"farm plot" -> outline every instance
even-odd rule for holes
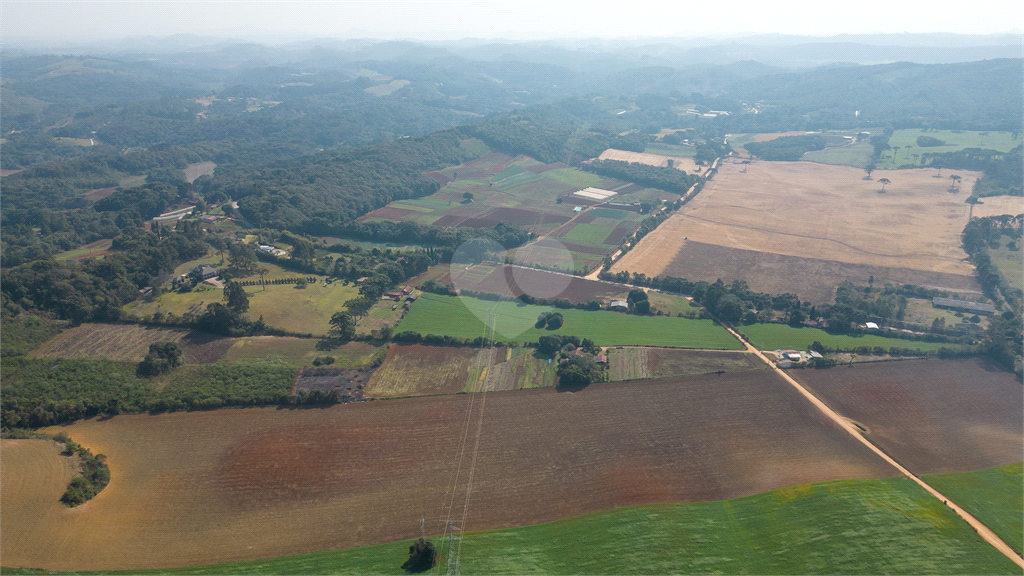
[[[926,482],[951,499],[981,521],[1019,554],[1024,550],[1024,486],[1024,465],[1020,463],[981,471],[950,474],[927,475],[923,477]]]
[[[462,570],[474,574],[667,574],[671,573],[788,574],[889,574],[894,573],[961,574],[1014,573],[1018,568],[992,547],[978,542],[967,524],[915,484],[902,478],[878,480],[849,480],[794,486],[743,498],[723,501],[632,506],[533,526],[463,534]],[[408,556],[408,540],[380,545],[256,561],[160,570],[162,574],[402,574],[399,566]],[[623,553],[623,540],[630,541],[630,553]]]
[[[660,167],[668,167],[670,160],[672,163],[672,167],[692,174],[698,172],[699,168],[691,157],[685,156],[651,154],[612,149],[606,149],[599,157],[600,160],[614,160]]]
[[[719,352],[640,347],[626,347],[607,350],[610,379],[614,381],[677,377],[691,375],[717,373],[728,373],[767,369],[767,366],[753,355],[742,352]]]
[[[977,359],[951,361],[937,360],[919,360],[795,372],[794,376],[843,416],[848,417],[868,428],[867,437],[917,475],[974,471],[1020,462],[1024,451],[1024,426],[1021,406],[1024,399],[1021,386],[1010,373],[996,371]]]
[[[109,239],[100,240],[84,245],[79,248],[57,254],[53,257],[58,261],[69,260],[75,260],[93,257],[100,257],[114,253],[110,250],[113,241]]]
[[[1018,289],[1024,290],[1024,263],[1019,245],[1017,250],[1011,250],[1007,243],[1008,237],[1004,236],[1000,248],[995,250],[989,249],[988,252],[992,262],[1000,271],[1006,279],[1009,285]]]
[[[742,345],[726,331],[709,320],[694,320],[661,316],[638,316],[614,312],[568,309],[558,310],[565,318],[562,328],[552,331],[533,327],[539,314],[554,309],[513,302],[495,302],[466,297],[455,297],[424,293],[398,326],[396,332],[411,331],[423,334],[438,334],[464,338],[476,338],[486,333],[484,321],[493,313],[496,339],[536,342],[540,336],[551,334],[576,336],[591,339],[601,346],[624,345],[644,345],[686,348],[741,349]]]
[[[466,391],[472,391],[486,368],[505,358],[505,348],[487,349],[426,346],[420,344],[406,345],[391,345],[383,365],[374,374],[365,388],[364,395],[368,398],[402,397],[435,394],[449,394]]]
[[[782,324],[754,324],[750,325],[737,326],[736,330],[755,346],[763,350],[793,349],[806,351],[816,340],[824,346],[832,349],[851,350],[863,347],[873,348],[881,347],[887,350],[893,347],[924,351],[936,351],[942,348],[959,349],[961,345],[919,341],[886,337],[874,334],[842,335],[831,334],[820,329],[805,326],[797,328]]]
[[[830,299],[834,279],[867,278],[875,268],[889,281],[953,288],[957,284],[977,290],[972,269],[960,244],[960,235],[968,217],[969,206],[947,191],[947,184],[931,177],[932,170],[876,171],[873,176],[893,181],[881,195],[878,181],[863,181],[863,171],[848,167],[799,162],[755,162],[743,173],[738,164],[725,164],[703,192],[646,237],[612,267],[613,272],[625,270],[655,276],[666,274],[696,280],[743,279],[758,290],[796,293],[805,298]],[[698,258],[687,253],[693,249],[718,252],[719,259]],[[978,174],[963,171],[964,186],[970,186]],[[819,268],[823,268],[824,280],[815,280]]]
[[[186,329],[132,324],[84,324],[59,334],[28,354],[29,357],[109,359],[119,361],[142,361],[149,350],[149,345],[158,342],[177,342],[181,348],[186,362],[202,364],[217,362],[234,343],[234,339]]]
[[[625,287],[618,284],[594,280],[531,268],[515,266],[498,266],[472,265],[471,270],[480,270],[479,274],[467,274],[461,269],[456,269],[455,278],[458,288],[509,296],[518,296],[525,293],[537,297],[566,299],[574,303],[595,301],[606,303],[623,292]],[[440,266],[410,281],[416,284],[422,283],[429,279],[446,285],[452,282],[450,271]]]
[[[481,530],[529,525],[633,504],[724,500],[808,482],[895,476],[895,471],[821,415],[792,388],[769,371],[594,386],[573,395],[546,389],[489,393],[485,407],[472,395],[450,395],[351,404],[316,410],[236,409],[84,421],[61,429],[77,442],[107,456],[113,479],[104,492],[84,507],[68,511],[55,502],[22,519],[0,542],[5,565],[63,570],[143,569],[272,557],[418,537],[418,516],[451,515],[445,494],[465,494],[466,474],[452,485],[452,471],[467,411],[485,409],[466,529]]]

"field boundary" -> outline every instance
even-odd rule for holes
[[[810,391],[794,379],[790,374],[767,359],[762,352],[745,340],[730,327],[724,326],[727,330],[742,342],[750,352],[754,353],[771,366],[773,370],[830,419],[885,461],[894,467],[902,474],[919,485],[966,521],[983,539],[1002,553],[1020,567],[1024,569],[1024,557],[1019,555],[990,529],[961,507],[900,464],[880,448],[866,438],[850,420],[841,416]]]

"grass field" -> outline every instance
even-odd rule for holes
[[[965,131],[905,129],[895,131],[889,140],[889,146],[900,149],[886,152],[875,164],[880,168],[895,168],[920,164],[922,159],[914,159],[915,154],[951,152],[968,148],[981,148],[1007,152],[1021,143],[1019,135],[1015,140],[1011,132],[989,131],[984,137],[980,131]],[[916,141],[921,135],[937,138],[945,142],[946,146],[930,147],[918,147]]]
[[[109,250],[112,244],[113,240],[107,239],[97,241],[83,246],[79,248],[64,252],[54,255],[54,258],[59,261],[84,258],[85,257],[101,256]]]
[[[611,272],[627,271],[643,273],[650,277],[667,274],[692,280],[746,280],[753,289],[805,295],[808,286],[817,285],[822,266],[785,270],[771,290],[759,284],[760,271],[746,265],[734,271],[735,255],[690,261],[684,258],[688,243],[755,252],[822,263],[837,262],[849,267],[865,266],[888,270],[874,275],[889,277],[895,282],[908,283],[911,273],[944,274],[972,281],[973,269],[961,247],[960,235],[968,220],[969,206],[962,201],[967,194],[949,194],[946,180],[933,178],[935,171],[928,169],[873,172],[874,181],[863,181],[864,171],[855,168],[806,162],[756,162],[747,166],[746,174],[739,163],[726,163],[698,197],[671,216],[614,265]],[[978,174],[961,170],[964,190],[969,190]],[[945,288],[950,283],[938,279],[921,284]],[[879,194],[881,177],[891,180],[885,194]],[[843,271],[824,270],[829,275],[844,275]],[[824,290],[814,289],[816,296]]]
[[[874,150],[872,145],[868,141],[845,146],[827,148],[822,150],[807,152],[801,159],[805,161],[837,165],[843,165],[862,168],[871,163]]]
[[[735,352],[714,352],[659,348],[633,347],[620,347],[607,349],[610,381],[616,381],[673,377],[698,374],[742,372],[742,371],[766,369],[766,365],[751,354]]]
[[[648,143],[645,148],[644,153],[651,154],[674,157],[694,157],[696,152],[696,147],[691,145],[675,145],[665,144],[658,142]]]
[[[911,482],[896,478],[881,480],[853,480],[800,485],[738,499],[713,502],[634,506],[525,527],[465,534],[459,562],[464,572],[478,574],[687,574],[714,573],[743,574],[984,574],[1016,573],[1016,566],[988,545],[979,542],[965,523]],[[408,540],[374,546],[262,560],[137,573],[204,574],[404,574],[400,567],[408,556]],[[440,534],[431,538],[437,547],[445,546]],[[448,556],[445,547],[439,561],[442,567]]]
[[[411,331],[423,334],[441,334],[465,338],[475,338],[485,334],[485,321],[493,309],[495,316],[496,338],[505,340],[534,341],[545,334],[575,335],[581,338],[590,338],[600,346],[627,345],[642,345],[690,348],[741,349],[742,345],[710,320],[693,320],[681,318],[638,316],[602,311],[559,310],[565,318],[564,326],[556,331],[533,328],[538,315],[552,308],[526,305],[510,302],[499,303],[471,298],[424,294],[398,326],[396,332]]]
[[[698,172],[698,167],[695,163],[690,155],[683,155],[675,153],[663,155],[647,153],[641,153],[612,149],[607,149],[598,157],[602,160],[614,160],[635,163],[639,163],[654,166],[667,167],[670,160],[672,161],[672,167],[686,172],[692,174]]]
[[[649,291],[648,296],[652,309],[660,311],[672,316],[677,316],[678,312],[684,314],[697,311],[698,307],[694,306],[690,300],[683,296],[679,295],[653,291]],[[621,299],[625,301],[628,292],[621,294]]]
[[[602,226],[591,224],[576,224],[563,238],[566,240],[601,245],[611,232],[615,229],[614,226]]]
[[[947,474],[925,475],[924,480],[943,494],[951,499],[981,521],[1020,554],[1024,548],[1024,464],[1019,463],[983,471]]]
[[[431,394],[447,394],[473,391],[484,369],[505,358],[505,348],[490,349],[439,347],[419,345],[401,345],[393,344],[390,349],[384,363],[372,376],[364,391],[364,398],[404,397]]]
[[[755,346],[764,350],[786,349],[807,350],[810,345],[816,341],[829,348],[850,349],[865,346],[873,348],[879,346],[886,348],[895,347],[926,351],[933,351],[942,348],[959,348],[959,345],[951,344],[923,342],[878,336],[873,334],[853,335],[833,335],[817,328],[807,327],[796,328],[782,324],[751,324],[753,325],[737,326],[736,330],[743,335]]]
[[[321,282],[310,283],[305,289],[299,289],[293,284],[269,284],[271,280],[306,276],[268,263],[260,263],[270,271],[265,276],[268,283],[265,288],[259,285],[244,287],[250,300],[249,316],[256,320],[262,315],[267,325],[298,333],[310,333],[316,335],[326,335],[330,318],[335,312],[343,310],[343,304],[358,295],[358,287],[333,283],[323,287]],[[197,314],[203,312],[208,304],[223,301],[223,290],[206,284],[200,284],[189,293],[165,292],[151,302],[141,300],[126,305],[123,310],[137,316],[147,316],[159,311],[180,316],[189,312]],[[219,256],[208,257],[179,266],[174,273],[179,274],[186,272],[200,263],[219,265]],[[259,275],[254,275],[245,279],[259,281]]]
[[[936,318],[944,318],[946,326],[950,326],[967,321],[971,314],[957,316],[955,311],[938,308],[933,307],[931,299],[909,298],[907,307],[905,312],[904,321],[916,323],[929,327]],[[983,327],[987,326],[988,321],[986,316],[980,316],[981,320],[980,325]]]
[[[992,262],[1000,271],[1006,279],[1009,285],[1024,291],[1024,255],[1021,251],[1019,242],[1017,250],[1010,250],[1007,246],[1008,237],[1004,235],[999,249],[988,251]]]
[[[113,480],[88,506],[68,511],[57,502],[11,518],[18,537],[0,536],[3,564],[65,570],[134,570],[273,557],[404,540],[419,534],[419,515],[435,520],[450,513],[445,495],[465,495],[467,474],[452,481],[466,421],[480,429],[467,529],[484,530],[525,526],[637,504],[725,500],[799,484],[843,479],[892,477],[897,472],[817,412],[797,391],[769,370],[626,383],[600,383],[571,394],[549,388],[489,393],[484,404],[479,394],[454,394],[311,408],[255,408],[124,416],[84,421],[54,429],[107,458]],[[32,499],[31,484],[16,498]],[[3,474],[20,474],[7,465]]]

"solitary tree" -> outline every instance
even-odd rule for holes
[[[472,192],[471,192],[466,191],[463,195],[463,199],[464,198],[466,202],[470,202],[473,200],[474,196]]]
[[[882,184],[882,188],[881,192],[885,193],[885,186],[891,183],[892,182],[888,179],[886,178],[882,178],[878,180],[880,181],[878,182]]]
[[[421,537],[415,541],[413,545],[409,547],[409,559],[402,565],[402,569],[412,573],[420,573],[429,570],[434,566],[436,555],[436,551],[431,541]]]
[[[897,159],[898,153],[898,152],[901,148],[901,146],[892,146],[894,165]]]
[[[223,298],[228,308],[234,312],[240,314],[246,312],[249,308],[249,300],[247,294],[241,284],[236,281],[230,281],[224,288],[224,294]]]
[[[866,173],[866,179],[869,180],[871,179],[871,174],[875,169],[875,165],[873,164],[868,164],[864,169]]]
[[[260,267],[255,271],[260,275],[262,288],[265,292],[265,274],[269,272],[269,269],[265,267]]]
[[[955,174],[950,176],[950,179],[953,181],[955,190],[956,189],[958,189],[959,184],[962,179],[961,176]]]
[[[349,313],[345,312],[336,312],[330,319],[330,332],[331,337],[342,341],[349,341],[355,336],[356,324],[355,318]]]

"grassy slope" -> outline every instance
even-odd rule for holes
[[[740,349],[741,345],[722,328],[713,324],[710,320],[690,320],[681,318],[633,316],[615,312],[591,312],[576,310],[559,310],[565,318],[564,326],[556,331],[533,328],[539,313],[552,310],[547,307],[522,305],[512,302],[499,303],[471,298],[424,294],[398,326],[395,332],[412,331],[427,334],[442,334],[464,338],[474,338],[485,334],[485,323],[479,318],[488,319],[488,310],[495,309],[497,338],[521,341],[535,341],[544,334],[575,335],[581,338],[590,338],[600,345],[645,345],[695,348]]]
[[[728,501],[637,506],[591,514],[534,526],[466,534],[460,556],[462,572],[478,574],[635,574],[704,573],[758,574],[927,574],[1020,573],[1016,566],[989,545],[980,542],[967,524],[909,480],[895,478],[883,480],[851,480],[797,486]],[[407,557],[408,540],[368,547],[254,561],[156,571],[151,573],[214,574],[402,574],[401,565]]]
[[[747,326],[737,326],[737,331],[744,335],[753,344],[759,348],[767,350],[784,349],[793,349],[804,350],[816,340],[826,347],[847,349],[865,346],[872,347],[881,346],[885,348],[895,347],[928,351],[937,350],[943,347],[958,348],[956,344],[933,343],[891,338],[868,334],[856,336],[844,335],[833,335],[819,329],[809,327],[795,328],[781,324],[754,324]]]
[[[837,165],[846,165],[856,167],[864,167],[871,163],[871,159],[873,152],[873,148],[869,143],[865,142],[852,145],[828,148],[818,151],[812,151],[805,154],[801,159],[807,161]]]
[[[1003,274],[1010,286],[1024,290],[1024,263],[1020,249],[1013,251],[1008,248],[1005,243],[1009,239],[1004,236],[1002,244],[998,250],[989,250],[989,255],[993,263]]]
[[[876,162],[877,168],[894,168],[913,165],[915,161],[914,154],[951,152],[968,148],[979,148],[996,150],[1006,152],[1021,143],[1020,137],[1015,141],[1010,132],[990,131],[987,136],[982,137],[980,131],[962,131],[934,130],[926,132],[921,129],[905,129],[895,131],[889,140],[889,146],[901,146],[894,161],[892,152],[887,152]],[[919,147],[916,143],[917,137],[922,135],[934,137],[944,141],[948,145],[935,147]]]
[[[924,480],[958,504],[995,532],[999,537],[1020,553],[1024,550],[1024,471],[1024,464],[1019,463],[988,470],[964,473],[925,475]]]

